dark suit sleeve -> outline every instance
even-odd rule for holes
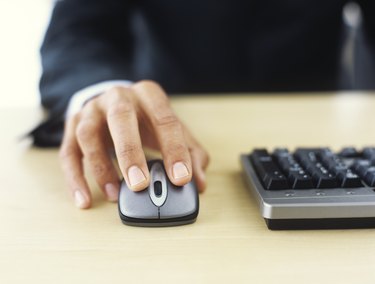
[[[354,82],[355,88],[359,89],[368,90],[375,90],[375,80],[374,76],[375,72],[375,0],[359,0],[362,12],[362,22],[360,26],[356,30],[356,34],[354,47]]]
[[[375,1],[371,0],[360,0],[359,3],[362,9],[364,30],[366,34],[367,38],[371,43],[373,46],[375,42]]]
[[[74,93],[83,88],[101,81],[119,79],[130,79],[130,74],[132,43],[129,20],[131,11],[131,6],[127,0],[63,0],[56,3],[41,49],[42,68],[43,70],[40,82],[40,89],[42,105],[48,112],[48,119],[31,132],[36,146],[57,146],[61,143],[64,115],[70,99]]]

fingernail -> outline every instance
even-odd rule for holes
[[[75,205],[79,208],[85,208],[86,204],[86,202],[85,198],[82,193],[78,190],[76,190],[74,194],[75,201]]]
[[[114,202],[118,200],[118,194],[119,190],[118,186],[115,185],[111,183],[107,183],[105,186],[105,190],[107,197],[108,200]]]
[[[188,170],[185,164],[181,162],[178,162],[173,165],[173,175],[175,179],[179,179],[188,176],[189,174]]]
[[[141,183],[146,180],[145,176],[139,167],[135,166],[131,166],[128,171],[128,175],[129,181],[131,186],[134,186],[140,183]]]

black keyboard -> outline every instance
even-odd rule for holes
[[[258,202],[260,209],[269,229],[312,229],[371,228],[375,227],[375,147],[367,147],[359,150],[349,146],[336,153],[328,148],[298,148],[293,152],[283,148],[278,148],[270,152],[265,149],[255,149],[249,154],[241,155],[241,161],[248,186]]]

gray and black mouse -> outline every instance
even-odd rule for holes
[[[151,178],[149,187],[144,190],[139,192],[135,192],[129,189],[124,181],[122,182],[118,201],[119,214],[121,219],[124,224],[135,226],[159,227],[162,226],[173,226],[187,224],[195,222],[199,211],[199,201],[198,192],[193,180],[184,186],[175,186],[169,180],[161,160],[153,160],[148,163]]]

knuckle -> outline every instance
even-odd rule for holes
[[[114,98],[121,98],[126,92],[127,88],[122,86],[113,86],[107,90],[105,94],[106,96],[110,96]]]
[[[101,160],[101,156],[98,151],[97,151],[94,149],[89,149],[89,150],[85,152],[85,157],[91,162],[89,163],[96,164]]]
[[[128,159],[134,157],[138,153],[142,151],[142,147],[139,145],[135,143],[127,143],[123,145],[118,149],[118,155],[123,158]]]
[[[159,127],[168,126],[172,127],[173,126],[180,126],[179,120],[178,119],[176,115],[172,113],[168,114],[158,115],[157,114],[154,118],[155,125]]]
[[[79,141],[84,142],[90,141],[98,132],[99,128],[97,124],[90,122],[86,121],[84,122],[80,122],[77,127],[76,130],[76,135]]]
[[[67,126],[75,125],[80,121],[81,117],[81,112],[78,112],[72,115],[73,116],[68,117],[67,122]]]
[[[167,145],[167,151],[168,155],[175,156],[182,156],[186,154],[187,152],[187,148],[185,144],[178,142],[174,142],[176,143],[169,143],[169,145]]]
[[[60,160],[64,160],[68,159],[77,154],[77,152],[75,148],[71,146],[62,146],[59,151],[59,156]]]
[[[109,173],[111,169],[110,166],[104,163],[96,163],[92,165],[92,172],[95,177],[99,178],[105,176]]]
[[[125,98],[121,100],[121,102],[114,104],[108,109],[108,113],[107,114],[108,118],[115,117],[117,117],[131,114],[134,110],[134,109],[133,105],[129,99],[125,99]]]
[[[136,85],[148,88],[161,88],[161,86],[156,82],[152,80],[142,80],[138,82],[137,81]]]
[[[68,190],[73,191],[78,187],[80,187],[84,182],[85,184],[85,177],[80,173],[78,173],[71,171],[67,173],[66,174],[66,178],[68,185]]]
[[[115,86],[111,88],[104,94],[103,98],[104,96],[109,102],[113,104],[117,104],[123,102],[131,102],[132,98],[132,93],[129,88],[121,86]]]
[[[111,171],[111,167],[110,163],[107,163],[106,158],[101,151],[97,151],[96,149],[92,149],[86,153],[85,154],[85,158],[87,158],[91,167],[92,173],[93,173],[95,177],[99,178],[106,175],[107,174]]]
[[[132,85],[132,89],[142,91],[137,94],[139,96],[144,96],[144,97],[156,99],[160,101],[164,102],[168,100],[168,98],[164,90],[159,83],[156,82],[151,80],[142,80]]]

